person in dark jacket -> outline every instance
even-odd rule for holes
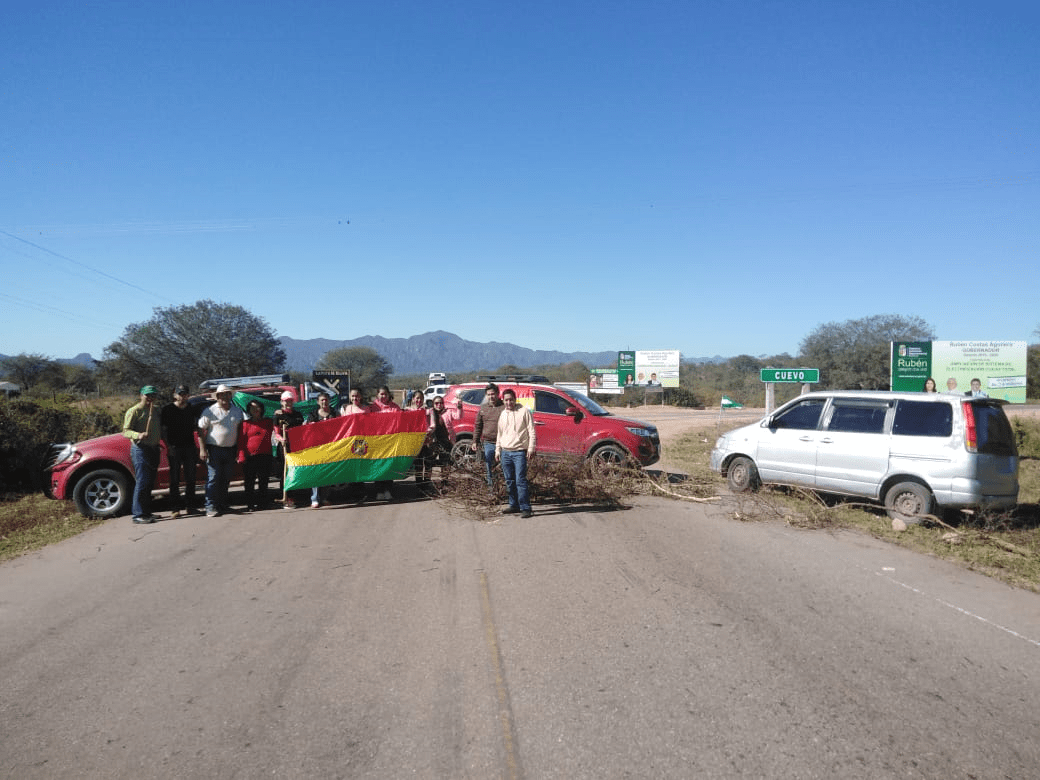
[[[176,386],[173,394],[174,400],[163,407],[161,413],[161,424],[162,438],[166,445],[169,468],[169,498],[172,511],[171,518],[176,518],[183,514],[193,514],[197,512],[195,493],[198,458],[198,446],[196,440],[196,432],[201,406],[192,407],[188,402],[190,393],[187,385]],[[184,498],[180,495],[180,483],[183,478]]]
[[[503,402],[499,396],[499,388],[495,383],[489,382],[485,389],[485,401],[479,408],[474,425],[473,447],[484,457],[487,482],[490,488],[494,489],[495,443],[496,445],[498,420],[504,408]]]

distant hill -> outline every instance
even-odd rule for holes
[[[93,357],[88,353],[80,353],[72,358],[56,358],[55,361],[63,364],[80,365],[92,369],[95,367]],[[0,360],[14,356],[0,354]]]
[[[507,343],[492,342],[484,343],[468,341],[448,332],[437,331],[407,338],[390,339],[378,336],[366,336],[350,340],[334,340],[318,338],[306,340],[281,337],[280,341],[287,356],[286,366],[289,370],[310,371],[325,353],[333,349],[362,346],[374,349],[393,366],[395,375],[424,374],[433,371],[458,372],[495,369],[503,365],[514,365],[520,367],[560,364],[579,361],[592,368],[616,365],[617,351],[595,352],[564,352],[552,350],[534,350]]]

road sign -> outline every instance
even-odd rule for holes
[[[339,394],[344,395],[350,388],[350,375],[348,371],[336,371],[312,370],[312,380],[316,382],[320,382],[333,389]]]
[[[800,368],[792,369],[774,369],[770,368],[760,370],[761,381],[767,383],[819,383],[819,369]]]

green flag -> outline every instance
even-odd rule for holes
[[[736,402],[724,395],[723,394],[721,401],[721,408],[739,409],[743,408],[742,404]]]

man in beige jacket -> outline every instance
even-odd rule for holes
[[[509,496],[509,507],[503,510],[503,514],[521,513],[522,518],[532,517],[527,476],[528,460],[533,457],[536,451],[536,433],[532,415],[530,409],[517,404],[515,391],[508,388],[501,393],[504,407],[498,420],[497,433],[495,444],[495,458],[501,465]]]

